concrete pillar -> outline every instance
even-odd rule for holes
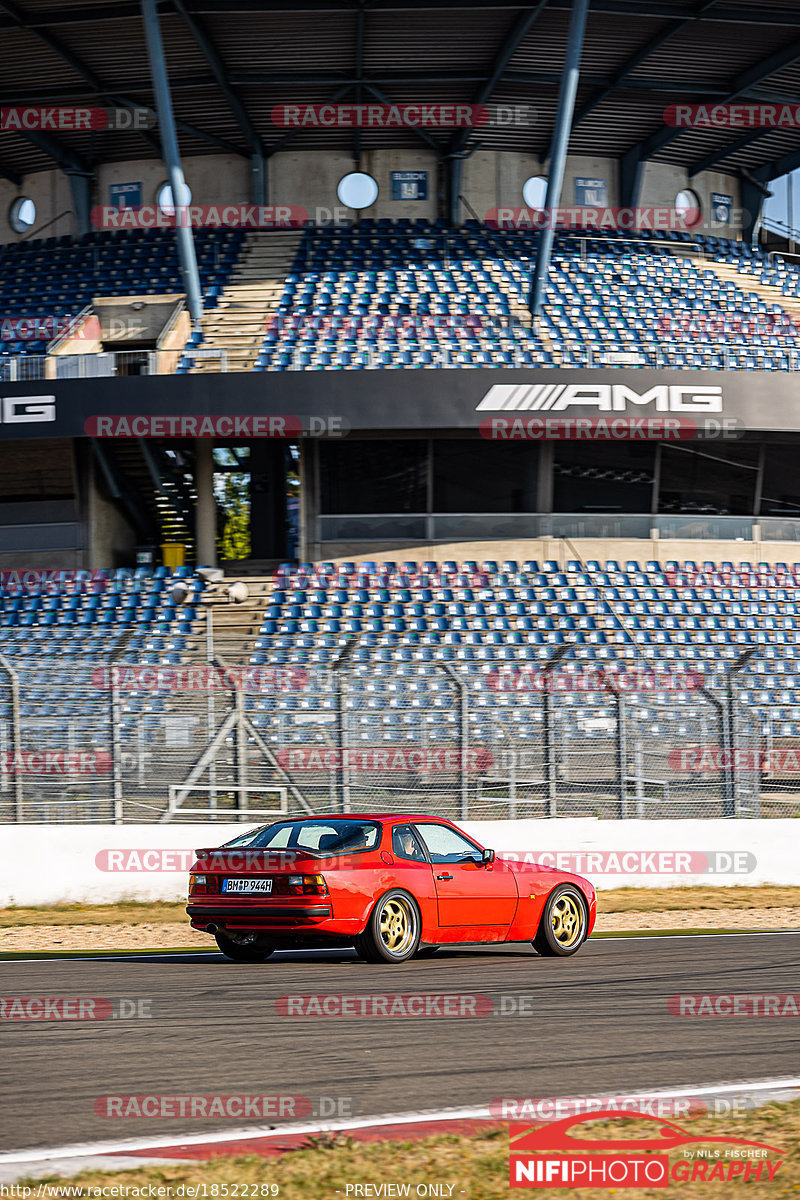
[[[198,566],[217,567],[216,528],[216,504],[214,494],[214,471],[213,452],[214,444],[211,439],[199,438],[195,440],[195,486],[197,495],[195,512],[196,520],[196,557]]]

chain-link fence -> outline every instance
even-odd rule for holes
[[[40,659],[4,659],[0,671],[0,819],[4,822],[124,822],[270,819],[270,814],[374,810],[429,812],[457,819],[580,816],[626,818],[787,816],[800,809],[800,745],[774,736],[768,715],[737,703],[734,676],[658,675],[620,660],[587,670],[588,664],[561,662],[463,664],[456,660],[380,658],[358,650],[332,667],[280,662],[242,669],[211,663],[167,666],[129,659],[110,666]]]

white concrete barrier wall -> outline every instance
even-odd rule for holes
[[[566,818],[554,820],[466,821],[463,828],[500,855],[542,862],[587,876],[598,888],[760,885],[765,884],[800,885],[800,823],[795,820],[718,820],[610,821]],[[195,848],[217,846],[248,828],[242,824],[206,824],[102,826],[2,826],[0,834],[0,905],[47,905],[70,902],[110,903],[122,900],[177,901],[186,897],[186,877]]]

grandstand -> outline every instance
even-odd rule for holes
[[[378,793],[391,807],[412,789],[451,815],[786,815],[797,802],[792,773],[762,756],[792,750],[800,734],[800,493],[797,486],[800,269],[793,228],[767,228],[760,215],[771,182],[800,165],[796,128],[675,128],[664,116],[678,98],[774,103],[796,90],[800,16],[792,4],[595,1],[589,8],[574,112],[560,102],[573,0],[518,7],[462,2],[270,5],[43,3],[0,19],[26,64],[8,79],[20,105],[105,105],[154,118],[137,130],[3,129],[0,163],[0,409],[0,814],[4,820],[163,820],[357,804]],[[278,108],[365,99],[473,106],[470,126],[283,128]],[[574,221],[547,232],[531,221],[530,184],[553,183],[546,206],[671,213],[659,230]],[[289,222],[168,222],[184,178],[200,211],[226,206],[293,213]],[[683,746],[753,751],[755,768],[690,770],[674,759]],[[683,422],[679,436],[575,433],[611,418],[634,432],[637,420]],[[388,773],[362,755],[400,749],[421,756]],[[353,174],[375,184],[366,206],[342,190]],[[89,65],[94,54],[116,65],[113,85]],[[51,770],[21,768],[37,752],[52,753]],[[250,674],[242,687],[223,674],[230,665]],[[437,752],[461,756],[438,774]],[[505,119],[527,105],[536,121]],[[706,54],[711,34],[725,53]]]
[[[197,235],[199,272],[206,316],[186,342],[176,372],[366,369],[488,366],[623,366],[792,371],[799,369],[797,323],[800,318],[800,267],[779,254],[733,240],[679,232],[653,237],[559,235],[541,325],[533,330],[526,304],[539,235],[489,229],[470,219],[460,228],[421,220],[374,225],[367,218],[356,229],[309,228],[301,233],[246,234],[240,230],[200,230]],[[47,338],[13,339],[14,332],[34,333],[32,314],[55,314],[55,320],[78,322],[96,296],[180,293],[181,281],[176,245],[171,231],[155,230],[56,238],[11,248],[0,261],[0,296],[4,325],[2,378],[49,378]],[[49,356],[56,376],[75,366],[75,343]]]

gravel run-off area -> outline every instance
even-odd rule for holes
[[[122,950],[163,949],[192,947],[216,949],[213,938],[191,929],[187,921],[96,925],[27,925],[0,928],[0,951],[85,950]],[[800,930],[800,909],[793,907],[693,909],[646,912],[604,912],[598,916],[596,932],[608,933],[625,931],[687,929]]]

